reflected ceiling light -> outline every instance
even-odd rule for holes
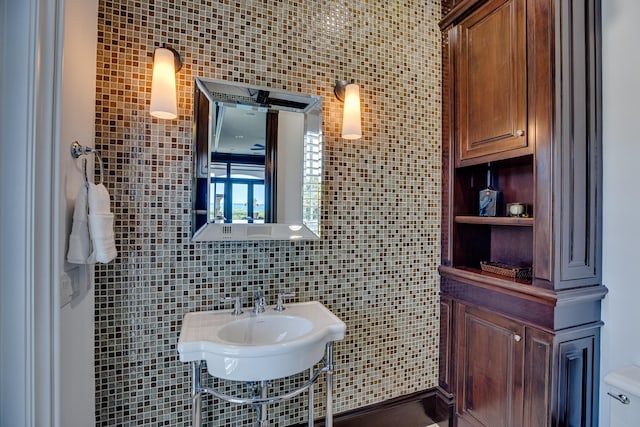
[[[177,51],[169,47],[165,46],[164,47],[155,49],[153,56],[153,69],[150,114],[155,117],[162,119],[173,119],[177,118],[176,73],[180,70],[182,65],[180,57]]]
[[[362,137],[361,124],[360,98],[359,93],[359,86],[352,80],[350,81],[344,80],[336,83],[334,90],[334,94],[339,100],[344,102],[342,132],[341,136],[345,139],[358,139]]]

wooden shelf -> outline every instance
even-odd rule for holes
[[[511,294],[522,298],[543,301],[547,304],[554,304],[557,299],[556,293],[552,291],[536,287],[531,285],[531,280],[521,279],[515,279],[483,271],[479,269],[467,267],[450,267],[441,265],[438,272],[443,276],[459,281],[472,284],[476,286],[492,289],[501,289],[501,292]]]
[[[494,225],[507,226],[511,226],[532,227],[534,222],[533,218],[529,217],[528,218],[516,217],[491,217],[469,216],[455,216],[455,222],[462,224]]]

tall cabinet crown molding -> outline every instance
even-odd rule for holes
[[[443,34],[443,150],[441,302],[440,386],[453,395],[457,426],[532,426],[597,425],[598,404],[600,305],[608,290],[602,284],[602,125],[600,0],[443,0],[440,26]],[[496,217],[481,217],[478,211],[478,191],[488,184],[501,192]],[[482,260],[530,268],[530,278],[514,279],[481,270]],[[511,218],[506,215],[506,203],[519,202],[526,204],[528,218]],[[493,370],[496,364],[510,363],[508,370]]]

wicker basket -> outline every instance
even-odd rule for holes
[[[512,278],[521,279],[530,279],[532,275],[532,269],[529,267],[518,267],[505,264],[497,262],[491,262],[482,261],[480,264],[481,270],[484,271],[504,276]]]

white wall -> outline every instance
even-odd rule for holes
[[[603,303],[603,318],[605,325],[602,330],[601,371],[602,378],[609,371],[633,363],[640,363],[640,282],[638,273],[640,264],[640,190],[640,26],[637,21],[640,16],[640,2],[636,0],[603,0],[603,110],[604,178],[603,281],[610,291]],[[608,427],[609,402],[605,382],[601,382],[600,393],[601,397],[600,418],[602,427]]]
[[[81,168],[81,159],[73,160],[68,152],[72,141],[77,140],[83,145],[94,146],[95,123],[96,61],[98,0],[65,0],[60,121],[60,182],[61,190],[60,213],[59,266],[62,273],[61,284],[68,278],[72,293],[61,288],[60,330],[60,425],[67,427],[86,427],[95,425],[94,321],[94,291],[91,285],[93,280],[88,267],[70,264],[65,261],[74,203],[78,190],[83,183]],[[88,163],[93,171],[93,156],[87,156]]]

